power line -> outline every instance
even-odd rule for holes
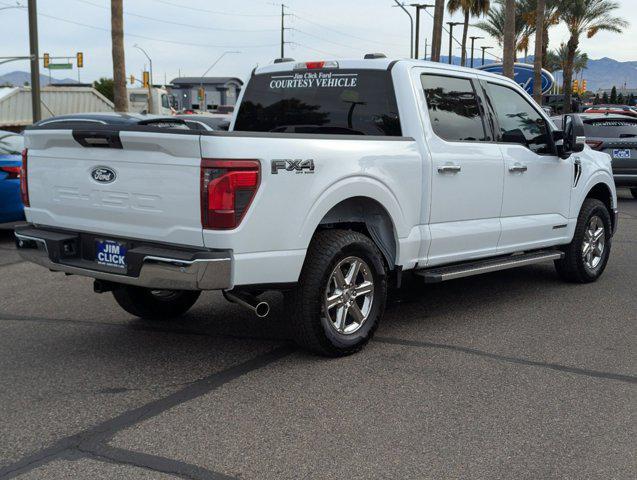
[[[311,47],[308,46],[297,42],[290,42],[292,45],[300,47],[326,55],[337,58],[341,57],[340,55],[329,52]]]
[[[135,17],[171,25],[195,28],[201,30],[203,30],[233,32],[248,32],[252,33],[263,32],[272,32],[279,31],[276,29],[230,29],[209,27],[200,25],[191,24],[172,21],[126,11],[124,11],[124,15],[132,17]],[[75,0],[78,2],[102,9],[106,10],[110,10],[110,8],[105,6],[96,4],[86,0]]]
[[[347,48],[353,50],[359,50],[358,48],[343,44],[330,40],[321,37],[301,30],[295,28],[291,28],[292,31],[320,40],[324,42],[330,43],[340,47]]]
[[[186,46],[210,48],[246,48],[244,49],[269,47],[279,46],[276,44],[242,45],[244,46],[232,45],[221,45],[203,44],[188,42],[176,41],[156,38],[127,32],[125,36],[129,37],[138,38],[150,41]],[[109,28],[99,27],[51,15],[38,12],[38,17],[43,17],[83,27],[110,33],[111,31]],[[1,2],[0,2],[0,4],[7,5]]]
[[[200,8],[193,7],[188,5],[189,10],[211,13],[219,15],[231,16],[248,17],[277,17],[280,15],[274,14],[250,14],[236,13],[232,13],[221,11],[217,11]],[[154,0],[158,3],[161,3],[182,9],[184,8],[184,5],[175,4],[171,2],[164,0]]]
[[[297,18],[301,20],[337,34],[370,43],[375,43],[381,45],[390,45],[397,46],[401,45],[397,43],[382,42],[375,40],[369,39],[343,32],[333,28],[326,26],[322,24],[308,19],[297,14],[292,14]]]

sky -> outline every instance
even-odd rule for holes
[[[144,49],[153,60],[154,83],[170,82],[176,76],[201,76],[225,51],[237,51],[241,53],[227,53],[210,71],[207,76],[235,76],[246,78],[255,66],[271,63],[280,53],[281,2],[258,0],[124,0],[125,49],[127,72],[139,78],[143,69],[148,67],[148,60],[135,44]],[[286,31],[285,55],[300,60],[312,60],[330,58],[359,58],[370,52],[382,52],[391,57],[409,57],[410,47],[409,17],[391,0],[284,0]],[[53,56],[74,56],[77,51],[83,51],[85,67],[80,71],[82,82],[112,76],[110,32],[110,0],[37,0],[40,55],[45,52]],[[622,35],[601,32],[591,39],[582,39],[580,48],[593,59],[609,57],[622,61],[637,60],[637,0],[617,0],[621,5],[617,15],[629,21],[631,25]],[[0,0],[0,57],[29,55],[27,14],[24,8],[4,8],[19,3],[26,6],[27,0]],[[556,48],[569,37],[564,26],[557,26],[550,31],[550,48]],[[421,28],[421,45],[431,41],[432,18],[423,12]],[[16,70],[29,71],[29,62],[17,61],[0,65],[0,75]],[[493,39],[476,40],[476,52],[481,45],[496,47],[489,51],[501,57],[501,49]],[[77,69],[53,72],[55,77],[77,78]],[[446,11],[445,21],[462,21],[459,13],[451,17]],[[448,47],[447,34],[443,33],[443,55],[447,54]],[[480,30],[472,26],[469,35],[487,36]],[[454,36],[460,39],[462,27],[455,27]],[[454,54],[459,56],[461,47],[454,45]]]

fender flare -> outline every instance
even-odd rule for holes
[[[585,200],[596,185],[603,184],[608,188],[610,195],[611,209],[617,209],[616,190],[614,180],[608,172],[600,169],[594,172],[589,177],[585,184],[578,192],[579,196],[572,204],[571,213],[571,218],[577,218]]]
[[[357,175],[345,178],[330,186],[320,194],[310,208],[298,234],[301,241],[304,245],[309,245],[310,241],[321,221],[330,210],[340,203],[354,197],[366,197],[379,203],[385,208],[392,222],[397,239],[408,235],[404,214],[396,197],[386,185],[374,178]]]

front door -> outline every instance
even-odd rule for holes
[[[427,264],[429,266],[494,255],[500,233],[500,217],[503,183],[503,158],[498,145],[493,142],[490,120],[485,116],[479,82],[474,74],[455,72],[452,76],[443,71],[439,73],[424,73],[420,77],[426,103],[425,136],[432,163],[430,198],[430,215],[424,222],[429,224],[430,240]]]
[[[502,232],[498,247],[498,254],[508,253],[554,245],[568,241],[569,231],[568,227],[571,191],[574,177],[573,159],[563,160],[556,155],[548,122],[526,95],[512,86],[489,80],[486,86],[488,100],[496,114],[498,139],[504,160],[504,188],[502,206]]]

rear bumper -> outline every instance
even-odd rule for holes
[[[88,277],[110,282],[155,289],[190,290],[215,290],[232,288],[232,256],[230,251],[174,248],[174,246],[153,244],[137,241],[130,241],[135,246],[126,253],[130,265],[126,273],[117,273],[86,258],[81,251],[86,241],[79,232],[63,231],[28,226],[17,228],[15,232],[18,253],[23,259],[43,266],[51,270]]]

